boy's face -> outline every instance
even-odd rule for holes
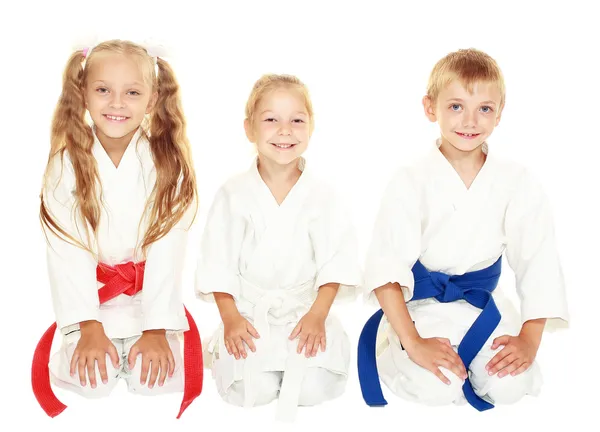
[[[496,84],[488,82],[475,82],[471,94],[459,81],[454,80],[440,92],[436,101],[432,101],[427,95],[423,100],[426,116],[433,122],[438,122],[442,137],[442,144],[450,145],[458,150],[468,152],[478,148],[491,134],[500,121],[501,113],[501,93]]]

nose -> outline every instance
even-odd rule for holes
[[[463,113],[462,120],[462,126],[466,128],[473,127],[477,126],[477,114],[471,112],[467,110],[466,109]]]
[[[291,127],[289,123],[290,122],[285,122],[281,121],[279,129],[277,134],[287,136],[291,135]]]
[[[115,92],[110,102],[110,106],[113,108],[124,108],[125,105],[124,104],[122,96],[116,92]]]

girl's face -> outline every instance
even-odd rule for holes
[[[246,120],[245,127],[248,139],[256,145],[259,155],[279,165],[287,165],[297,160],[307,148],[310,137],[310,120],[303,98],[292,90],[281,88],[272,91],[263,96],[256,108],[253,124]]]
[[[86,106],[95,125],[99,138],[120,139],[131,139],[143,120],[145,115],[150,113],[156,99],[156,94],[152,94],[151,88],[144,79],[138,63],[121,55],[113,54],[104,54],[94,59],[93,64],[88,73],[85,94]]]

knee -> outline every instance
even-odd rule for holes
[[[501,378],[494,376],[494,382],[490,384],[490,388],[487,395],[495,404],[500,404],[504,405],[516,403],[526,395],[530,394],[534,395],[538,393],[540,384],[540,377],[539,372],[535,369],[531,369],[517,376],[508,375]]]
[[[253,406],[259,406],[268,404],[277,398],[280,388],[280,380],[277,373],[264,373],[259,380],[256,381],[256,394]],[[232,383],[230,387],[224,392],[221,395],[225,401],[231,404],[239,406],[244,406],[246,402],[246,382],[243,380],[239,380]]]
[[[422,379],[420,383],[407,383],[402,386],[414,395],[418,401],[424,404],[433,406],[448,405],[458,400],[462,397],[463,392],[462,388],[464,381],[453,373],[445,368],[440,368],[443,374],[450,380],[450,385],[443,382],[432,373],[428,371],[426,376],[421,376]]]
[[[312,406],[317,405],[327,400],[333,399],[341,395],[344,391],[347,380],[347,376],[335,373],[322,368],[314,368],[306,371],[301,387],[298,401],[298,405],[303,406]]]
[[[172,377],[166,376],[165,380],[162,386],[159,384],[161,373],[160,369],[152,388],[149,387],[152,373],[150,369],[144,382],[142,382],[142,370],[141,357],[140,357],[133,368],[129,372],[127,378],[127,387],[130,392],[142,395],[153,395],[176,392],[183,391],[184,387],[184,379],[182,369],[176,367]]]
[[[107,354],[106,359],[106,368],[107,376],[106,383],[103,382],[98,365],[95,365],[95,377],[96,385],[93,389],[91,385],[87,369],[86,368],[84,373],[85,385],[82,385],[77,367],[73,376],[70,375],[70,364],[72,353],[64,351],[55,354],[49,364],[50,381],[57,386],[74,392],[83,397],[91,399],[106,397],[110,394],[118,381],[119,369],[115,369],[112,364]]]

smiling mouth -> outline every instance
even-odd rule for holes
[[[272,143],[270,144],[279,149],[288,149],[292,148],[297,145],[296,144],[284,143]]]
[[[466,133],[454,132],[458,135],[464,138],[470,139],[478,137],[480,135],[479,133],[473,134],[475,133]]]
[[[123,122],[130,118],[129,117],[123,116],[119,116],[103,114],[104,117],[113,122]]]

